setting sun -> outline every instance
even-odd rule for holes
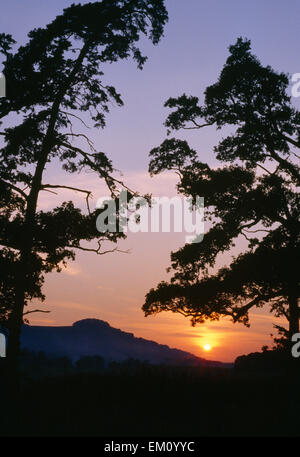
[[[207,344],[204,345],[203,348],[205,351],[210,351],[211,349],[211,345],[207,343]]]

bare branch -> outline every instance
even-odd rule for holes
[[[66,133],[61,136],[67,136],[82,137],[86,140],[91,150],[94,150],[92,151],[96,152],[96,150],[93,145],[93,142],[84,134],[76,134],[72,132],[73,133]]]
[[[251,239],[247,237],[247,236],[243,231],[242,229],[241,232],[241,233],[245,238],[248,242],[251,242]]]
[[[51,193],[55,195],[58,195],[58,193],[50,190],[48,189],[41,189],[47,192]]]
[[[126,250],[126,251],[118,249],[117,247],[109,250],[101,251],[101,241],[98,241],[98,248],[88,248],[78,245],[67,245],[66,247],[78,249],[84,251],[97,253],[95,254],[99,255],[103,255],[109,253],[117,252],[126,254],[130,253],[130,250]]]
[[[272,230],[261,229],[253,230],[249,230],[245,229],[246,232],[249,233],[265,232],[270,233],[271,231]]]
[[[248,228],[256,225],[260,220],[260,218],[257,218],[257,219],[253,221],[248,223],[248,224],[241,225],[239,228],[241,230],[245,229],[243,228]]]
[[[69,113],[65,111],[60,110],[60,112],[68,116],[71,116],[79,120],[86,128],[90,129],[91,127],[86,124],[80,117],[72,113]]]
[[[42,186],[41,184],[41,189],[44,190],[47,188],[62,188],[67,189],[84,193],[91,195],[93,193],[90,191],[86,190],[69,186],[61,185],[55,185],[47,184],[43,184]]]
[[[256,165],[262,169],[267,173],[271,175],[273,174],[267,169],[263,166],[261,164],[257,163]]]
[[[204,127],[210,126],[214,124],[214,122],[202,124],[202,125],[197,123],[195,120],[191,120],[191,122],[196,126],[194,127],[183,127],[183,129],[188,130],[196,129],[200,129]]]
[[[87,208],[90,215],[90,213],[89,199],[92,195],[92,192],[87,190],[82,189],[69,186],[62,185],[58,185],[44,184],[45,185],[41,185],[41,190],[45,190],[49,192],[48,188],[58,188],[71,190],[83,193],[87,194],[86,195],[86,198]]]
[[[124,184],[124,182],[116,178],[111,176],[106,172],[104,172],[98,169],[97,171],[106,182],[108,187],[112,193],[111,185],[109,181],[120,184],[123,188],[127,190],[133,195],[137,196],[139,194],[135,191],[134,191]],[[78,153],[82,155],[87,161],[91,168],[95,171],[95,165],[91,159],[93,156],[93,154],[88,153],[77,147],[71,145],[71,144],[60,141],[60,145],[69,148]]]
[[[49,313],[52,311],[46,310],[34,309],[36,310],[26,311],[27,312],[23,313],[23,316],[33,313],[41,312],[42,313]]]

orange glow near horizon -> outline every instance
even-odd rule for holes
[[[79,252],[75,262],[69,262],[68,267],[59,274],[54,272],[47,275],[44,291],[46,299],[41,309],[51,311],[48,315],[30,314],[30,325],[62,326],[71,325],[76,321],[87,318],[94,318],[106,321],[113,327],[132,333],[136,336],[188,352],[205,359],[232,363],[238,356],[252,352],[260,351],[263,345],[273,345],[269,334],[274,333],[273,324],[286,325],[284,320],[268,313],[267,309],[253,309],[250,318],[251,327],[247,328],[240,324],[233,324],[229,318],[208,322],[192,327],[188,319],[180,315],[165,313],[145,318],[141,308],[145,300],[145,294],[162,280],[168,281],[171,275],[165,271],[170,262],[170,252],[178,250],[184,243],[184,235],[180,233],[147,233],[128,233],[126,240],[119,240],[118,249],[131,254],[115,253],[100,256]],[[126,173],[128,187],[138,188],[144,193],[151,193],[154,186],[156,195],[175,195],[176,191],[177,178],[168,174],[149,180],[146,172],[134,173]],[[105,195],[105,188],[98,188],[92,177],[82,175],[77,178],[76,186],[92,189],[95,203],[98,196]],[[41,207],[45,210],[49,208],[52,201],[48,195],[43,195],[40,200]],[[221,267],[230,262],[232,254],[226,253],[216,267]],[[29,305],[31,309],[41,308],[41,304],[34,301]],[[244,248],[241,241],[233,253],[237,253]],[[66,200],[70,197],[63,193],[60,197]],[[210,345],[210,349],[205,349],[205,345]],[[79,205],[81,196],[77,196]],[[72,185],[73,181],[68,182],[64,183]]]

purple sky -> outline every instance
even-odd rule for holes
[[[165,137],[163,122],[167,114],[163,106],[165,99],[184,93],[197,95],[201,98],[205,88],[215,82],[228,54],[228,46],[241,36],[251,39],[253,50],[264,64],[270,64],[274,69],[292,74],[300,72],[299,43],[300,2],[295,0],[284,3],[280,0],[249,1],[237,0],[217,1],[187,0],[168,0],[166,3],[170,18],[160,45],[154,47],[143,41],[143,50],[149,58],[142,72],[130,61],[104,67],[105,81],[115,86],[122,95],[126,106],[122,108],[114,107],[107,118],[107,128],[102,131],[92,131],[92,137],[98,149],[106,152],[113,161],[115,167],[123,172],[125,182],[143,192],[151,192],[155,195],[174,195],[176,178],[167,174],[151,180],[147,175],[148,153],[151,148],[160,144]],[[86,317],[95,317],[109,321],[113,325],[141,336],[184,349],[208,358],[230,361],[239,354],[261,349],[261,345],[271,343],[269,336],[275,318],[260,310],[253,318],[251,329],[231,324],[227,321],[191,328],[188,321],[179,316],[161,315],[145,319],[140,308],[146,292],[167,276],[165,270],[169,263],[169,253],[183,244],[183,235],[174,234],[131,235],[119,247],[131,250],[131,254],[115,254],[103,257],[81,254],[68,270],[61,274],[50,274],[46,282],[46,308],[53,311],[48,315],[36,315],[30,322],[37,324],[62,325]],[[11,0],[1,6],[0,27],[1,32],[11,33],[19,44],[24,43],[27,33],[33,28],[43,26],[52,21],[54,17],[73,2],[64,0],[25,0]],[[176,135],[187,139],[193,147],[197,148],[202,159],[212,165],[216,164],[211,150],[222,134],[211,129]],[[66,182],[80,184],[94,190],[95,199],[106,194],[105,188],[90,175],[70,176]],[[55,165],[47,169],[49,179],[56,184],[67,179]],[[43,208],[53,205],[51,194],[43,196],[40,202]],[[213,351],[203,354],[202,345],[207,342],[212,343]],[[63,194],[61,198],[72,198],[72,194]],[[294,105],[300,107],[298,98]]]

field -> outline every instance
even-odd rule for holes
[[[275,375],[247,373],[240,373],[233,369],[208,369],[141,366],[134,370],[126,368],[102,373],[80,373],[23,381],[20,392],[13,407],[9,398],[2,399],[5,413],[1,415],[1,436],[145,436],[277,436],[299,436],[298,414],[300,405],[299,392],[299,375],[292,376],[285,373]]]

